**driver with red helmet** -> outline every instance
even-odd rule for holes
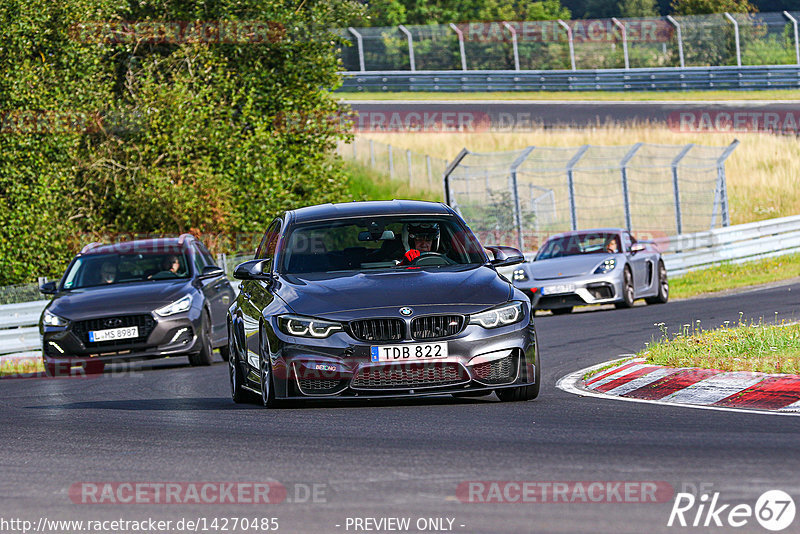
[[[405,254],[401,264],[406,265],[411,263],[423,253],[434,252],[438,249],[439,244],[440,232],[438,223],[410,223],[406,225],[408,250]]]

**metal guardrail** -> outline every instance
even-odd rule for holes
[[[800,65],[781,65],[777,66],[673,67],[560,71],[537,70],[533,71],[392,71],[342,72],[343,84],[339,91],[358,92],[397,92],[402,91],[457,92],[512,91],[593,91],[734,89],[739,90],[792,89],[800,88]]]
[[[0,306],[0,355],[10,354],[35,350],[40,348],[40,342],[38,326],[39,318],[44,308],[49,301],[45,300]]]
[[[765,258],[800,252],[800,216],[792,216],[744,224],[678,236],[655,241],[665,252],[664,259],[667,269],[671,276],[681,275],[693,270],[703,269],[726,262],[739,263]]]

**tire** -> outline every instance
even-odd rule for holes
[[[230,351],[229,345],[224,345],[218,348],[221,357],[223,361],[229,361],[231,352]]]
[[[188,355],[189,362],[191,366],[207,366],[211,365],[213,358],[213,349],[211,343],[209,328],[210,323],[207,312],[203,312],[203,316],[201,322],[201,327],[198,341],[200,345],[200,350],[196,353]]]
[[[649,304],[662,304],[668,302],[669,296],[669,284],[665,267],[663,261],[659,261],[658,270],[658,292],[656,296],[646,298],[645,301]]]
[[[252,400],[251,393],[243,388],[244,380],[244,375],[238,362],[238,359],[235,354],[235,350],[232,346],[232,338],[229,331],[228,343],[226,352],[234,357],[227,358],[229,370],[231,397],[233,402],[239,404],[248,402]]]
[[[510,388],[496,390],[496,393],[501,402],[515,402],[533,400],[539,395],[539,380],[537,379],[536,383],[532,385]]]
[[[560,308],[552,309],[550,310],[553,315],[564,315],[569,314],[573,311],[573,307],[563,307],[565,308]]]
[[[275,397],[273,377],[269,356],[265,354],[263,344],[263,334],[262,332],[259,346],[260,358],[260,378],[261,404],[266,408],[277,408],[279,403]]]
[[[635,299],[634,298],[634,289],[631,269],[626,266],[624,273],[624,276],[622,292],[623,301],[615,303],[615,307],[619,309],[629,308],[633,307]]]

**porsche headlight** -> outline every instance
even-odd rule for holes
[[[513,302],[511,303],[502,305],[487,311],[475,314],[470,316],[469,324],[474,324],[479,325],[485,328],[495,328],[509,325],[520,321],[524,316],[523,306],[521,302]]]
[[[612,258],[608,258],[595,269],[594,274],[605,274],[613,270],[616,266],[616,259]]]
[[[513,277],[512,281],[523,281],[528,280],[528,277],[524,269],[517,269],[513,271]]]
[[[294,336],[315,338],[319,339],[328,337],[332,334],[343,330],[342,325],[337,322],[328,321],[315,318],[293,315],[284,315],[278,317],[278,322],[279,328],[283,333]]]
[[[174,302],[156,310],[155,313],[163,317],[169,316],[189,310],[192,303],[192,299],[191,295],[187,295],[182,298]]]
[[[53,326],[58,327],[65,326],[68,324],[67,320],[56,315],[47,310],[46,309],[43,315],[42,321],[45,326]]]

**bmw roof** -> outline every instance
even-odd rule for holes
[[[391,215],[453,215],[451,208],[442,203],[411,200],[392,200],[390,201],[367,201],[318,205],[300,208],[289,212],[294,216],[296,222],[302,222],[333,219]]]

